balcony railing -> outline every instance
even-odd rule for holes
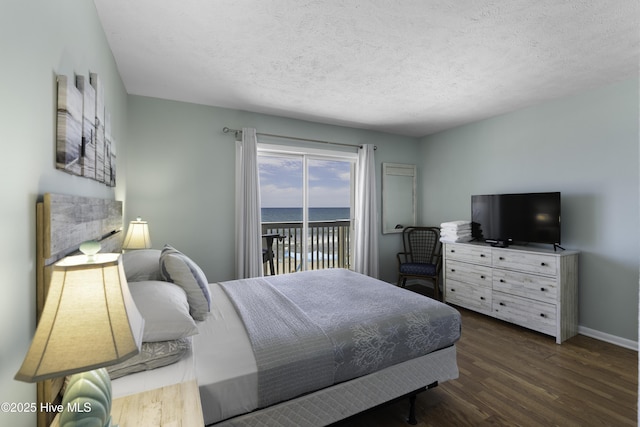
[[[352,259],[351,250],[351,229],[349,220],[334,220],[330,221],[308,221],[307,258],[307,270],[313,270],[329,268],[350,268]],[[274,263],[275,275],[304,270],[303,253],[302,222],[262,222],[262,234],[276,234],[280,237],[274,239],[272,247],[274,255]],[[270,275],[269,263],[264,263],[265,275]]]

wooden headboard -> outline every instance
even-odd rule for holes
[[[46,299],[53,264],[63,258],[78,251],[79,244],[89,240],[100,241],[103,253],[114,252],[121,252],[123,237],[123,207],[121,201],[46,193],[42,202],[37,202],[36,211],[37,222],[36,227],[37,249],[36,260],[36,312],[38,322]],[[64,377],[37,383],[37,407],[41,408],[41,403],[59,404],[61,400],[60,392],[64,383]],[[45,427],[50,425],[56,413],[38,412],[37,427]]]

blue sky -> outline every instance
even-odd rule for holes
[[[301,157],[279,157],[261,155],[258,159],[260,174],[261,196],[262,207],[302,207],[303,172],[303,162]],[[350,207],[350,177],[351,163],[347,161],[341,161],[309,159],[309,207]]]

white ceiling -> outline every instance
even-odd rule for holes
[[[364,0],[356,1],[338,0],[93,0],[128,93],[269,114],[331,124],[343,125],[417,137],[637,75],[640,55],[639,4],[637,0]]]

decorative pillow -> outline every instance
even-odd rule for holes
[[[187,337],[176,340],[147,343],[142,343],[141,349],[140,353],[118,364],[107,367],[108,374],[112,380],[123,376],[137,372],[154,369],[174,363],[181,359],[189,350],[191,346],[191,341]]]
[[[208,282],[205,275],[198,265],[185,255],[168,245],[165,245],[160,256],[160,266],[161,274],[163,279],[176,284],[184,289],[187,295],[191,316],[197,320],[203,320],[209,315],[211,297],[207,286]]]
[[[159,262],[161,251],[152,249],[142,249],[140,250],[133,250],[126,252],[122,255],[123,265],[127,281],[132,282],[154,280],[162,280],[160,272]]]
[[[198,333],[198,328],[190,314],[187,297],[183,289],[174,284],[161,281],[143,281],[129,283],[129,289],[138,309],[145,321],[143,336],[143,342],[152,342],[173,340],[190,336]]]

